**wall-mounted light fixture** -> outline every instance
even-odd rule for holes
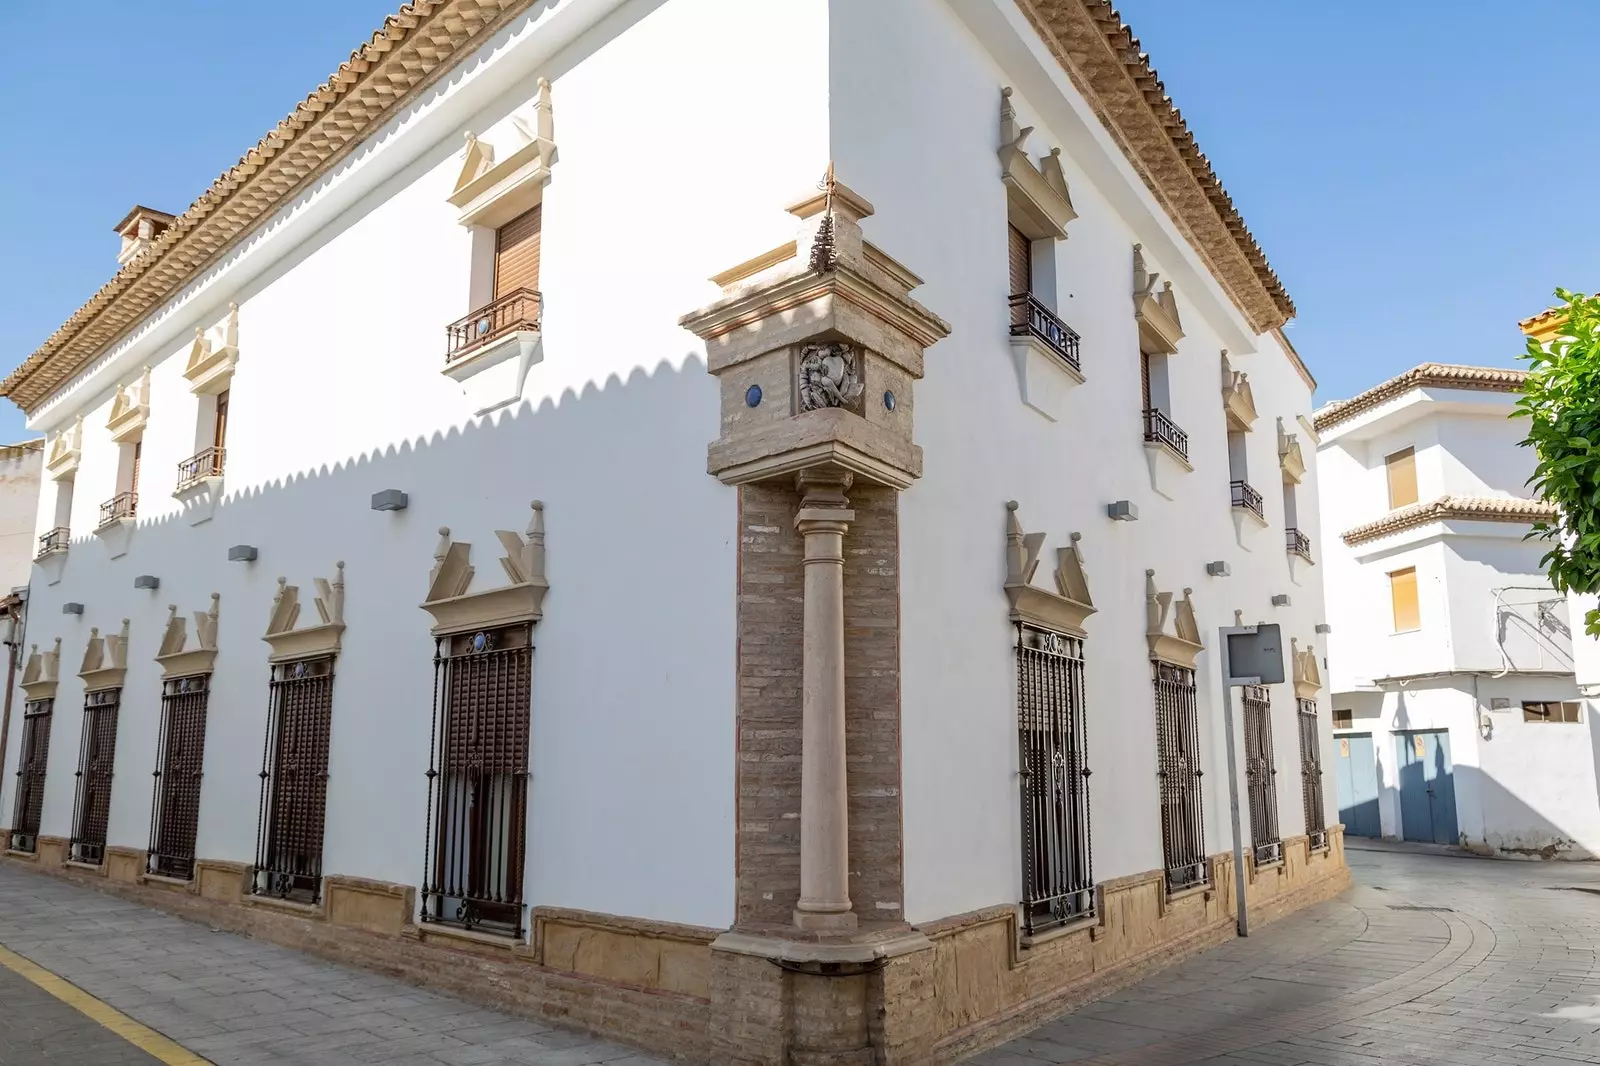
[[[1135,521],[1139,518],[1136,506],[1130,501],[1126,500],[1120,500],[1107,505],[1107,516],[1114,521]]]
[[[1205,570],[1208,575],[1214,577],[1228,577],[1231,573],[1231,569],[1229,565],[1226,561],[1214,561],[1206,563]]]
[[[84,612],[84,604],[77,602],[67,602],[62,604],[62,613],[65,614],[81,616]]]
[[[1317,623],[1314,628],[1315,633],[1320,634],[1331,634],[1332,630],[1331,624],[1327,623]]]
[[[157,576],[147,574],[136,576],[133,581],[133,588],[138,589],[155,590],[159,588],[160,582]]]
[[[399,511],[408,508],[408,494],[398,489],[385,489],[373,494],[371,498],[371,509],[378,511]]]
[[[235,545],[228,550],[228,561],[255,561],[258,556],[257,547],[249,545]]]
[[[1287,594],[1276,594],[1271,597],[1271,605],[1275,607],[1285,607],[1290,606],[1290,596]]]

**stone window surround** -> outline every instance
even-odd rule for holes
[[[150,398],[150,367],[146,365],[137,380],[117,389],[108,418],[107,425],[113,442],[119,444],[131,443],[140,439],[148,421]]]
[[[1204,648],[1192,601],[1192,588],[1184,588],[1182,600],[1176,600],[1173,593],[1158,591],[1154,569],[1146,569],[1146,586],[1147,640],[1151,659],[1194,670],[1198,656]]]
[[[217,628],[219,616],[220,594],[213,592],[208,612],[195,612],[196,647],[186,650],[188,640],[186,620],[179,615],[176,604],[169,605],[169,614],[160,647],[154,659],[161,666],[163,679],[212,673],[217,649]]]
[[[37,644],[32,645],[20,682],[28,701],[51,699],[55,697],[59,680],[60,658],[62,639],[56,636],[52,650],[41,654]]]
[[[119,634],[101,637],[98,627],[92,627],[78,675],[83,682],[85,693],[121,687],[125,681],[130,624],[129,619],[123,618]]]
[[[1032,586],[1031,581],[1039,564],[1045,533],[1025,533],[1019,520],[1017,500],[1007,502],[1006,556],[1007,576],[1003,587],[1010,605],[1010,620],[1081,638],[1087,635],[1084,626],[1088,616],[1096,612],[1087,584],[1080,547],[1081,533],[1070,533],[1068,546],[1057,549],[1057,563],[1054,574],[1057,591],[1052,592]]]
[[[505,585],[468,593],[476,569],[470,563],[471,543],[453,541],[448,527],[441,527],[426,599],[419,606],[434,618],[433,635],[439,637],[525,622],[536,623],[542,619],[542,602],[549,588],[545,575],[544,503],[538,499],[531,502],[532,515],[523,535],[507,530],[494,531],[506,554],[499,561],[510,582]]]
[[[288,586],[286,577],[280,576],[263,640],[269,644],[269,663],[336,655],[340,649],[341,637],[345,627],[343,614],[345,593],[344,561],[335,563],[335,573],[331,581],[320,577],[315,579],[316,596],[314,602],[320,622],[311,626],[296,628],[300,615],[299,586]]]
[[[83,416],[79,414],[71,427],[57,431],[49,440],[45,465],[50,477],[57,482],[74,480],[81,459]]]

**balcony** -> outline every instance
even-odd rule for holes
[[[104,528],[124,519],[133,519],[136,514],[138,495],[132,491],[120,493],[101,505],[99,513],[99,528]]]
[[[447,365],[457,363],[492,342],[508,334],[524,331],[539,332],[541,317],[541,295],[528,288],[519,288],[498,298],[490,304],[447,326]]]
[[[1170,450],[1188,464],[1188,435],[1182,430],[1163,412],[1157,408],[1150,408],[1143,411],[1144,431],[1144,440],[1149,443],[1158,443]]]
[[[214,446],[203,449],[198,453],[178,464],[178,479],[176,493],[180,494],[200,484],[204,479],[222,477],[226,449]]]
[[[36,558],[43,559],[49,556],[66,552],[70,543],[70,529],[65,526],[59,526],[52,529],[39,538],[39,549]]]
[[[1064,323],[1031,293],[1018,293],[1009,297],[1008,301],[1011,311],[1010,335],[1014,337],[1033,338],[1040,342],[1047,352],[1067,365],[1073,372],[1081,377],[1081,367],[1079,349],[1079,335]]]
[[[1290,555],[1297,556],[1309,563],[1314,562],[1311,555],[1311,543],[1309,538],[1299,530],[1291,527],[1286,529],[1286,550]]]
[[[1232,506],[1248,511],[1261,521],[1265,522],[1263,499],[1260,493],[1243,480],[1235,480],[1230,483]]]

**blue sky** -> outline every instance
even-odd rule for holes
[[[1119,5],[1300,309],[1288,333],[1320,381],[1319,403],[1348,395],[1425,360],[1511,365],[1521,345],[1514,321],[1544,307],[1556,284],[1591,291],[1600,273],[1600,245],[1585,222],[1589,175],[1600,172],[1600,153],[1588,114],[1592,43],[1600,39],[1600,5],[1587,0],[1521,0],[1514,11],[1488,0],[1418,0],[1382,5],[1325,4],[1299,0],[1121,0]],[[277,0],[271,5],[173,0],[150,4],[87,0],[78,4],[0,4],[0,34],[31,46],[12,48],[0,70],[0,94],[20,104],[0,112],[0,366],[15,366],[114,273],[117,239],[110,229],[134,203],[180,212],[378,26],[399,0]],[[0,441],[25,437],[20,411],[0,400]]]

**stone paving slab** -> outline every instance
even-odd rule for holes
[[[1205,953],[969,1060],[975,1066],[1038,1066],[1045,1062],[1089,1066],[1563,1066],[1600,1060],[1600,864],[1482,860],[1435,850],[1346,843],[1356,886],[1351,892]]]
[[[0,865],[0,943],[219,1066],[594,1066],[665,1066],[665,1061],[618,1044],[491,1010],[378,975],[185,921],[146,907],[13,865]],[[0,969],[0,1066],[146,1066],[157,1061],[22,979]],[[35,1013],[30,990],[47,1002]],[[10,981],[23,986],[14,999]]]

